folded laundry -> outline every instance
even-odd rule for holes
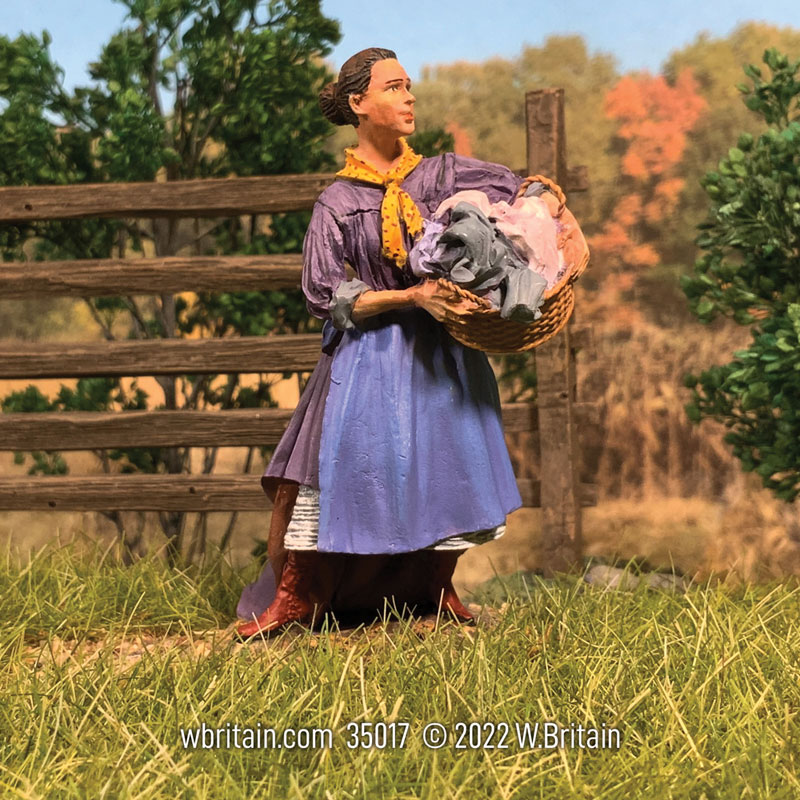
[[[543,296],[547,285],[543,277],[528,269],[513,269],[507,274],[505,291],[501,309],[501,317],[525,324],[532,322],[541,316],[540,306],[543,301]]]
[[[512,240],[483,211],[491,205],[484,193],[473,191],[459,192],[460,199],[453,207],[449,206],[444,211],[450,211],[449,224],[436,220],[428,221],[422,236],[409,253],[409,261],[413,273],[421,277],[444,277],[479,296],[485,296],[495,308],[499,308],[502,318],[524,323],[532,322],[542,314],[539,310],[547,284],[546,279],[530,268],[528,259],[520,253]]]
[[[438,267],[439,259],[443,254],[445,247],[439,243],[439,238],[448,226],[444,222],[433,220],[425,220],[424,228],[422,236],[418,238],[408,255],[409,264],[413,273],[419,277],[430,278],[442,277],[443,272]]]
[[[462,202],[467,202],[479,209],[515,246],[530,268],[545,278],[548,290],[559,281],[566,270],[563,254],[557,248],[558,224],[546,199],[549,190],[540,181],[530,185],[525,194],[510,204],[504,201],[491,203],[484,192],[473,190],[459,192],[439,204],[434,216],[437,221],[445,218],[446,213]]]

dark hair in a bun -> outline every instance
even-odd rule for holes
[[[372,65],[381,60],[398,58],[393,50],[372,47],[361,51],[350,57],[343,65],[339,74],[338,81],[327,84],[319,96],[319,105],[324,116],[332,123],[340,126],[350,124],[356,127],[360,124],[358,118],[349,105],[349,95],[365,93],[370,84]]]

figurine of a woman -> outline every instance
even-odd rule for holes
[[[245,638],[294,622],[310,623],[329,610],[375,608],[384,598],[397,606],[431,603],[465,623],[473,618],[452,587],[452,576],[459,555],[468,548],[501,536],[507,514],[522,505],[503,434],[497,385],[486,355],[455,342],[441,322],[470,311],[470,301],[457,298],[442,282],[417,279],[408,266],[408,253],[441,202],[461,190],[478,189],[493,202],[514,200],[524,181],[505,167],[449,153],[428,159],[415,154],[404,138],[416,129],[410,79],[391,50],[370,47],[351,57],[320,95],[321,110],[332,123],[354,125],[359,144],[346,152],[346,165],[317,200],[304,244],[303,288],[310,313],[325,320],[322,354],[261,482],[274,505],[268,545],[270,561],[258,581],[245,589],[237,610],[246,621],[237,630]],[[346,264],[356,273],[349,279]]]

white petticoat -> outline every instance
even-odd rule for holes
[[[320,511],[319,502],[320,491],[312,487],[300,485],[292,516],[284,537],[284,545],[287,550],[317,551]],[[493,528],[471,532],[445,538],[426,548],[437,550],[461,550],[468,549],[501,537],[505,532],[507,526],[503,524]]]

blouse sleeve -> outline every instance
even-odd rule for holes
[[[479,190],[484,192],[492,203],[503,201],[513,202],[522,184],[524,179],[518,176],[505,166],[458,155],[454,155],[455,165],[454,193],[463,190]]]
[[[371,287],[358,280],[347,281],[345,269],[344,240],[342,228],[334,212],[324,203],[317,202],[314,208],[311,221],[304,240],[302,285],[309,313],[319,318],[331,320],[335,328],[342,330],[354,327],[351,317],[352,308],[359,295]]]

